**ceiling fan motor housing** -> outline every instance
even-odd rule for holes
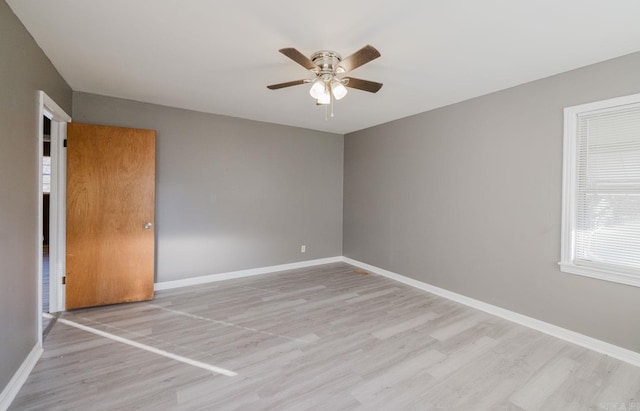
[[[332,51],[324,50],[312,54],[311,59],[318,67],[320,72],[316,73],[320,75],[325,74],[329,74],[333,75],[337,74],[344,73],[344,70],[340,67],[338,65],[342,59],[339,53]]]

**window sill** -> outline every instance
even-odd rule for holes
[[[559,262],[560,270],[567,273],[584,276],[617,283],[639,287],[640,287],[640,276],[621,272],[599,270],[591,267],[579,266],[572,263]]]

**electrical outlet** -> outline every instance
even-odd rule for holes
[[[305,253],[306,251],[306,245],[301,245],[301,253]]]

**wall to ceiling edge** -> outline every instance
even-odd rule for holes
[[[43,90],[64,110],[71,114],[72,93],[70,88],[5,2],[0,0],[0,192],[0,279],[2,283],[0,290],[0,338],[0,392],[5,387],[37,342],[38,317],[37,308],[37,244],[41,239],[37,231],[38,197],[38,132],[37,128],[38,90]]]
[[[635,351],[640,353],[640,288],[583,277],[560,272],[557,264],[560,257],[563,120],[563,107],[640,92],[640,53],[632,54],[346,135],[345,144],[343,252],[345,256]]]

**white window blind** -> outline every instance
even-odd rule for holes
[[[589,104],[581,110],[580,106],[565,113],[565,121],[573,122],[573,127],[568,128],[575,136],[565,136],[565,162],[574,159],[564,166],[574,170],[565,170],[565,206],[571,209],[563,211],[564,224],[566,231],[563,235],[563,271],[593,276],[634,285],[640,285],[640,102],[630,104],[612,105],[589,110]],[[573,150],[572,155],[567,156],[567,150]]]

